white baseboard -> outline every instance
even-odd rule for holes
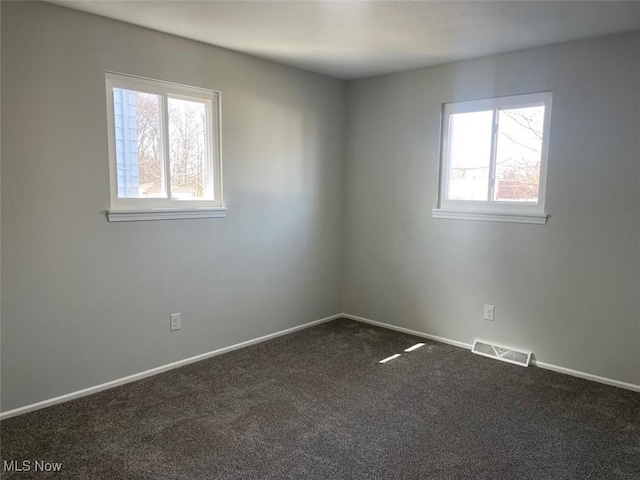
[[[345,313],[342,316],[346,318],[392,330],[428,339],[466,349],[471,350],[472,346],[473,345],[462,342],[417,331],[369,319]]]
[[[640,392],[640,385],[633,384],[591,374],[532,359],[530,364],[540,368],[549,370],[592,381],[633,391]],[[471,350],[472,345],[467,343],[429,334],[365,318],[345,313],[342,317],[392,330],[401,332],[455,346]]]
[[[215,356],[285,335],[323,323],[343,317],[342,313],[331,316],[253,339],[171,363],[138,373],[94,386],[35,403],[20,407],[0,413],[0,421],[74,399],[86,396],[108,389],[145,378]]]
[[[617,387],[637,392],[640,392],[640,385],[633,384],[603,377],[592,374],[571,369],[544,362],[542,362],[532,359],[531,364],[537,367],[569,375],[603,384]]]
[[[42,401],[0,413],[0,421],[16,416],[89,395],[108,389],[145,378],[192,363],[288,334],[340,318],[345,318],[420,337],[470,350],[473,346],[467,343],[433,335],[349,314],[344,313],[334,315],[304,324],[216,350],[191,357],[125,377]],[[539,361],[533,359],[531,364],[541,368],[558,372],[604,384],[633,391],[640,392],[640,385],[628,383]]]

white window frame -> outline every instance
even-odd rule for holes
[[[226,216],[227,209],[224,205],[222,191],[221,126],[220,92],[147,78],[112,72],[105,72],[106,85],[110,187],[110,208],[107,212],[108,221],[131,221],[222,217]],[[169,198],[118,198],[114,99],[113,92],[114,88],[143,92],[160,96],[161,137],[160,141],[164,166],[163,180]],[[209,133],[206,137],[206,147],[208,151],[208,177],[212,182],[207,186],[211,195],[211,199],[183,200],[171,198],[169,172],[168,101],[169,97],[204,103],[207,111],[206,128]]]
[[[536,93],[443,104],[442,109],[440,164],[437,205],[433,212],[434,218],[442,218],[524,223],[545,224],[548,216],[545,210],[546,185],[548,162],[549,139],[552,99],[552,92]],[[542,144],[538,202],[522,202],[494,201],[497,137],[498,133],[498,109],[521,108],[541,105],[545,107]],[[488,201],[447,200],[450,169],[450,119],[452,114],[476,112],[493,110],[493,128],[492,132],[489,189]]]

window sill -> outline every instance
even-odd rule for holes
[[[203,218],[222,218],[227,216],[227,207],[213,207],[211,208],[197,208],[175,209],[160,209],[138,210],[107,210],[107,217],[109,222],[143,221],[158,220],[200,219]]]
[[[549,215],[545,213],[525,213],[483,212],[457,211],[452,211],[440,209],[432,209],[433,217],[437,218],[467,220],[496,222],[519,223],[545,225]]]

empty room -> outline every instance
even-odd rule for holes
[[[630,479],[640,479],[640,2],[632,1],[0,1],[0,478],[92,479]]]

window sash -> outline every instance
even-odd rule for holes
[[[222,188],[222,181],[220,119],[220,92],[134,76],[106,72],[106,83],[108,127],[108,147],[109,153],[111,210],[138,210],[200,208],[223,207]],[[115,130],[114,89],[122,89],[156,95],[160,97],[160,156],[163,167],[162,178],[162,189],[167,198],[118,198],[118,186]],[[204,104],[206,113],[205,124],[205,134],[206,164],[205,168],[206,182],[204,198],[186,200],[173,198],[171,193],[169,119],[168,102],[170,98],[195,102]]]
[[[551,92],[538,93],[443,104],[441,150],[441,161],[437,205],[437,209],[460,212],[501,213],[519,212],[524,213],[543,213],[546,193],[546,181],[552,96]],[[540,164],[538,196],[537,202],[523,202],[517,201],[495,200],[496,174],[497,139],[499,134],[498,117],[500,110],[526,108],[536,106],[544,106],[544,114]],[[449,199],[450,178],[452,169],[451,158],[451,119],[454,114],[492,111],[492,125],[487,200],[467,200]]]

